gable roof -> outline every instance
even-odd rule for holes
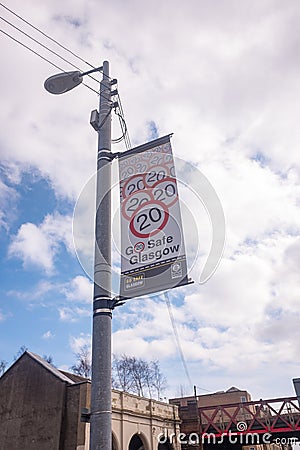
[[[46,369],[52,373],[55,376],[64,382],[68,383],[69,384],[75,384],[75,381],[74,381],[64,373],[63,373],[55,367],[50,364],[41,357],[38,355],[34,353],[29,351],[25,351],[21,357],[22,357],[26,354],[40,364]]]
[[[90,379],[71,373],[58,369],[49,363],[43,358],[37,354],[33,352],[26,350],[0,377],[1,379],[5,377],[8,372],[22,359],[25,357],[29,358],[33,360],[37,363],[45,368],[49,372],[56,377],[62,381],[70,385],[73,385],[81,383],[90,383],[91,381]]]

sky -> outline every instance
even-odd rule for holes
[[[132,145],[138,145],[171,132],[173,152],[178,164],[183,160],[208,180],[221,204],[225,219],[226,242],[221,260],[214,274],[203,284],[199,281],[212,241],[212,228],[206,205],[193,196],[193,178],[180,169],[179,186],[183,203],[183,223],[189,263],[195,284],[172,290],[169,294],[180,343],[192,383],[199,394],[227,389],[233,386],[248,390],[253,399],[294,396],[292,378],[300,377],[299,278],[300,249],[299,174],[300,167],[299,34],[300,6],[298,0],[252,0],[126,1],[64,0],[22,2],[12,0],[2,3],[95,67],[105,60],[110,61],[111,77],[116,78]],[[96,168],[97,134],[89,124],[90,111],[98,107],[98,94],[82,85],[61,96],[50,95],[43,87],[44,80],[59,70],[1,33],[2,69],[1,73],[0,200],[0,247],[1,269],[0,302],[0,359],[11,364],[21,345],[41,355],[51,355],[57,367],[67,369],[74,364],[74,353],[91,340],[92,283],[86,265],[76,257],[90,244],[73,240],[73,214],[76,203],[86,192]],[[167,397],[192,393],[180,356],[164,296],[154,295],[130,300],[113,312],[113,353],[158,360],[168,381]],[[0,6],[2,17],[83,70],[91,68]],[[0,28],[65,70],[73,70],[72,66],[32,41],[2,20]],[[118,121],[113,117],[113,137],[120,137]],[[96,81],[85,77],[85,82],[96,91],[99,86]],[[93,227],[92,212],[81,225]],[[114,147],[112,151],[123,151],[123,143]],[[118,240],[116,225],[113,239]]]

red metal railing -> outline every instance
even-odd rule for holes
[[[210,407],[199,407],[198,409],[201,434],[208,434],[212,433],[216,436],[220,436],[232,432],[242,435],[248,433],[283,433],[295,431],[300,431],[300,408],[296,397],[282,398],[254,401],[237,404],[229,404]]]

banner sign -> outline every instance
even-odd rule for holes
[[[120,199],[121,217],[121,275],[120,294],[121,298],[128,298],[140,296],[183,285],[188,284],[186,258],[175,170],[170,140],[170,135],[119,154]]]

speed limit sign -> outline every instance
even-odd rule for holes
[[[141,238],[146,238],[152,236],[156,234],[160,231],[164,229],[168,221],[169,215],[168,210],[165,204],[161,202],[152,200],[142,204],[135,212],[131,220],[130,225],[130,230],[134,236]]]
[[[122,297],[128,298],[139,296],[182,285],[187,283],[187,268],[176,177],[170,139],[169,135],[120,154],[119,159],[121,218],[121,272],[120,293]]]

